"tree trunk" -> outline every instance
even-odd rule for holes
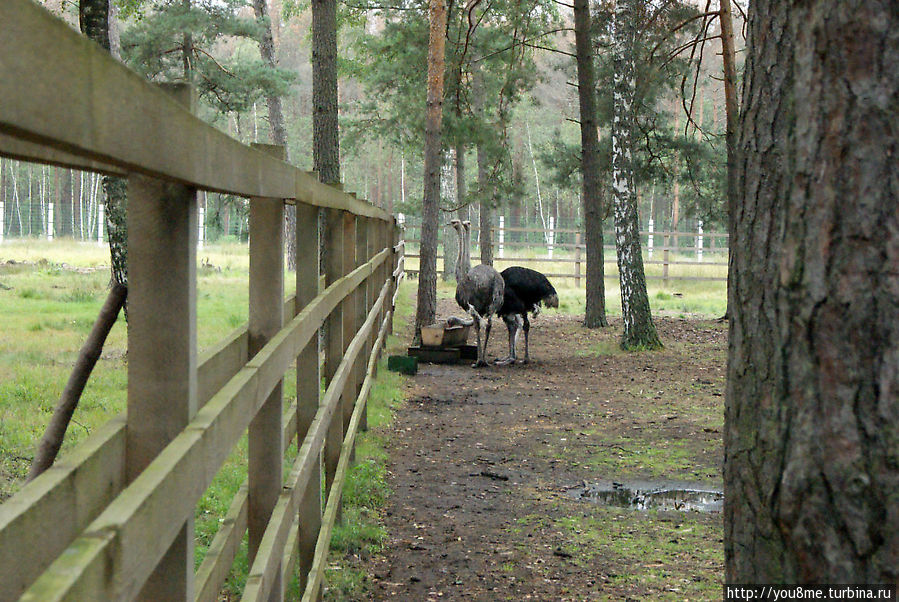
[[[262,34],[259,44],[261,58],[267,66],[274,69],[276,64],[272,22],[268,15],[267,4],[266,0],[253,0],[255,17],[262,27]],[[270,130],[270,139],[272,144],[284,147],[286,160],[290,161],[286,129],[284,123],[281,96],[271,95],[266,97]],[[287,266],[289,270],[296,271],[296,209],[294,205],[287,205],[285,212],[285,242],[287,257]]]
[[[479,215],[479,247],[481,263],[493,267],[494,254],[492,229],[493,213],[491,199],[486,198],[486,192],[488,184],[487,179],[488,173],[486,151],[480,143],[477,147],[478,187],[481,195]]]
[[[101,309],[88,338],[80,350],[76,363],[58,402],[53,415],[40,441],[25,482],[29,482],[51,467],[63,443],[65,434],[85,386],[101,354],[106,339],[118,316],[119,311],[124,305],[128,289],[122,286],[114,285]]]
[[[312,43],[313,91],[313,167],[322,182],[331,184],[340,182],[338,113],[337,41],[336,0],[312,0]]]
[[[415,342],[420,342],[421,328],[434,322],[436,313],[436,262],[442,138],[441,134],[445,52],[445,37],[447,14],[445,0],[429,0],[429,39],[427,93],[427,107],[425,129],[424,175],[424,191],[422,207],[422,223],[420,253],[420,264],[415,331]]]
[[[127,287],[127,233],[126,220],[127,200],[126,196],[127,185],[125,180],[110,176],[103,176],[103,188],[105,195],[106,223],[110,251],[112,283]],[[109,0],[79,0],[79,20],[82,33],[108,51],[110,51],[109,27]],[[127,321],[127,304],[124,313]]]
[[[726,124],[727,177],[728,189],[727,207],[728,213],[728,232],[730,236],[729,240],[734,241],[733,220],[736,210],[738,193],[735,185],[736,177],[736,156],[737,134],[739,115],[739,105],[736,86],[736,57],[734,39],[733,21],[730,0],[720,0],[719,20],[720,18],[725,100]],[[730,315],[729,301],[730,297],[728,294],[728,305],[723,319],[729,319]],[[729,262],[734,249],[733,245],[729,244],[728,248]]]
[[[803,3],[757,0],[750,3],[748,46],[736,163],[734,233],[731,269],[728,379],[725,414],[725,579],[733,583],[897,583],[899,579],[899,214],[899,179],[896,162],[899,85],[899,16],[894,3],[862,0],[815,0]]]
[[[454,149],[445,150],[442,168],[441,183],[445,206],[456,206],[458,196],[456,188],[456,178],[454,172],[457,162]],[[454,229],[450,226],[443,226],[444,235],[443,243],[444,267],[441,277],[444,282],[454,279],[456,258],[458,251],[458,238]],[[451,213],[451,218],[459,218],[459,211],[457,210]],[[445,223],[444,219],[440,219],[440,214],[438,214],[439,221]]]
[[[580,115],[582,191],[585,219],[586,241],[586,304],[585,325],[589,328],[603,327],[608,325],[605,308],[604,269],[602,222],[603,218],[599,148],[596,115],[595,86],[591,29],[591,16],[588,0],[574,0],[576,55]]]
[[[614,116],[612,130],[612,152],[614,211],[617,255],[624,327],[621,342],[622,348],[630,350],[662,348],[652,320],[646,287],[638,223],[637,199],[632,160],[634,144],[633,140],[635,88],[636,19],[640,13],[635,0],[618,0],[613,19]]]

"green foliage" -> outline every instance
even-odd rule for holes
[[[497,3],[472,6],[470,11],[460,4],[451,4],[448,17],[443,115],[443,147],[480,148],[486,154],[489,186],[487,191],[472,190],[465,202],[475,200],[495,204],[500,199],[519,199],[523,193],[520,170],[513,165],[509,131],[514,106],[537,81],[533,52],[524,42],[553,27],[559,19],[555,5],[547,0],[538,0],[524,5],[505,0]],[[398,9],[385,7],[376,13],[384,19],[383,29],[373,34],[362,34],[353,44],[354,55],[344,63],[344,70],[363,84],[366,94],[354,109],[358,116],[348,123],[344,149],[352,152],[372,137],[378,137],[403,150],[418,150],[424,137],[428,40],[427,2],[409,2]]]
[[[248,6],[247,0],[194,0],[185,4],[182,0],[158,0],[148,5],[134,3],[128,6],[137,19],[122,33],[122,55],[127,64],[147,78],[156,81],[195,81],[201,98],[220,113],[243,112],[264,96],[284,96],[296,77],[289,70],[267,67],[260,58],[257,45],[262,33],[262,23],[239,15],[240,9]],[[233,47],[227,60],[216,55],[222,45]]]

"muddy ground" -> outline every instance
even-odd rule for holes
[[[385,519],[390,540],[382,554],[358,562],[369,574],[368,592],[372,600],[470,599],[475,600],[720,600],[723,562],[721,512],[644,511],[599,505],[578,497],[581,486],[598,482],[686,482],[704,488],[721,486],[723,399],[725,379],[726,325],[709,320],[658,316],[655,321],[666,348],[660,352],[624,353],[618,349],[621,323],[613,319],[610,329],[588,330],[581,326],[582,317],[544,312],[531,323],[531,364],[473,369],[468,365],[421,365],[417,376],[409,380],[407,401],[394,420],[389,443],[389,481],[392,491]],[[488,352],[494,357],[506,354],[508,340],[502,322],[495,324]],[[450,300],[440,300],[438,316],[461,313]]]

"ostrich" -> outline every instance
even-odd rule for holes
[[[459,306],[471,315],[477,335],[478,358],[473,367],[486,366],[486,349],[492,324],[492,315],[498,311],[503,302],[504,290],[504,281],[494,268],[486,265],[480,265],[470,268],[470,254],[467,248],[464,224],[455,218],[451,223],[459,237],[459,248],[455,273],[457,282],[455,298]],[[482,345],[481,328],[485,331]]]
[[[529,363],[529,347],[528,340],[530,324],[527,314],[530,310],[536,318],[542,303],[549,307],[557,308],[559,304],[557,293],[545,275],[532,269],[516,266],[504,269],[501,274],[505,285],[504,300],[498,314],[505,321],[509,334],[509,356],[496,362],[502,365],[517,361],[515,340],[519,329],[523,328],[525,340],[525,356],[522,363]]]

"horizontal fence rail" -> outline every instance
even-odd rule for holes
[[[556,229],[515,228],[493,228],[494,263],[500,269],[513,265],[529,266],[544,273],[547,277],[574,279],[576,287],[580,287],[586,272],[586,246],[582,242],[583,234],[580,230]],[[683,266],[691,272],[709,267],[713,272],[727,267],[727,246],[713,246],[716,239],[728,240],[727,233],[641,231],[645,266],[661,266],[660,274],[647,271],[646,280],[662,280],[666,284],[670,281],[694,281],[727,282],[726,269],[723,274],[707,275],[683,274],[672,271],[670,266]],[[514,232],[529,233],[540,233],[545,240],[556,240],[556,233],[574,234],[574,243],[507,241],[505,234]],[[615,245],[604,245],[604,264],[617,267],[616,249]],[[693,241],[693,245],[676,245],[671,242],[678,238],[687,238]],[[437,260],[442,261],[445,271],[449,265],[444,254],[438,254]],[[421,241],[407,236],[406,242],[417,247]],[[418,274],[417,267],[409,267],[405,273],[414,276]],[[606,278],[617,278],[617,271],[606,270]],[[520,252],[525,249],[543,256],[525,256]],[[409,253],[405,256],[410,259],[420,259],[419,253]],[[476,244],[472,248],[472,256],[477,257],[480,247]],[[660,236],[666,244],[657,246],[653,240]],[[604,233],[604,240],[614,240],[613,233]],[[703,254],[711,255],[719,261],[709,261]],[[692,259],[683,255],[693,253]],[[472,240],[476,242],[477,238],[473,233]]]
[[[358,430],[366,427],[366,408],[381,351],[392,326],[398,284],[404,273],[404,247],[396,221],[380,209],[283,162],[283,149],[261,145],[246,148],[193,116],[193,92],[186,87],[163,89],[150,85],[29,0],[6,0],[0,4],[4,58],[0,63],[0,155],[121,176],[128,180],[129,272],[128,404],[126,413],[115,417],[0,506],[0,600],[218,600],[245,534],[249,539],[250,571],[244,594],[245,600],[281,600],[292,574],[299,574],[307,600],[318,598],[332,529],[339,514],[340,494]],[[204,189],[250,197],[250,321],[210,349],[196,353],[197,190]],[[193,518],[199,501],[244,435],[249,441],[248,473],[196,573],[193,560]],[[296,296],[284,299],[284,206],[296,204]],[[285,373],[296,367],[298,400],[285,413],[282,389]],[[299,451],[284,481],[285,451],[294,440]],[[319,211],[324,210],[324,230],[320,229]],[[322,508],[322,475],[327,503]],[[321,369],[327,386],[321,395]],[[320,275],[320,249],[325,269]]]

